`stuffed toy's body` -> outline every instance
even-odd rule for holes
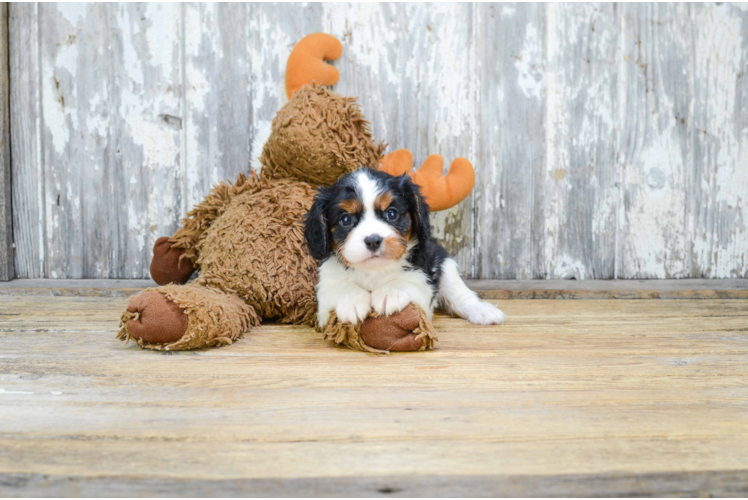
[[[397,174],[409,172],[413,158],[403,149],[383,157],[384,144],[376,144],[355,99],[341,96],[321,86],[337,83],[338,70],[323,61],[339,58],[343,48],[335,37],[318,33],[301,40],[288,59],[286,86],[290,99],[273,120],[272,131],[263,149],[260,174],[240,175],[233,184],[219,183],[206,199],[189,212],[180,229],[170,238],[162,237],[156,242],[150,274],[159,285],[134,296],[123,314],[119,339],[134,340],[143,348],[174,350],[229,345],[265,317],[283,323],[316,325],[317,262],[309,255],[304,236],[303,220],[312,205],[317,187],[330,185],[342,175],[363,167],[378,167]],[[343,324],[332,318],[323,331],[328,341],[365,351],[426,349],[433,346],[435,335],[425,312],[413,304],[400,313],[385,317],[372,316],[359,325]],[[439,166],[411,174],[427,196],[427,202],[443,209],[454,205],[470,193],[475,176],[468,160],[457,159],[447,176],[441,176],[441,156],[427,159]],[[200,277],[187,283],[198,268]]]

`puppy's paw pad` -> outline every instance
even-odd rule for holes
[[[391,315],[401,311],[411,303],[411,297],[407,292],[394,288],[383,288],[374,291],[371,296],[372,307],[378,314]]]
[[[338,318],[341,322],[346,323],[356,324],[366,318],[371,310],[371,294],[361,289],[349,294],[339,300],[335,310]]]
[[[505,319],[505,314],[499,309],[488,303],[482,302],[471,308],[471,310],[468,314],[468,321],[474,324],[483,325],[492,325],[490,324],[500,325],[504,323]]]

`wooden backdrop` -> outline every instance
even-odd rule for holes
[[[434,217],[438,235],[457,256],[466,275],[483,278],[631,278],[748,277],[748,9],[745,5],[599,4],[411,5],[407,4],[211,5],[189,4],[11,4],[9,13],[12,185],[16,275],[20,277],[83,278],[146,278],[153,241],[176,230],[178,220],[220,180],[246,171],[259,146],[252,139],[270,123],[283,98],[284,65],[291,48],[303,35],[321,30],[336,35],[344,43],[339,93],[358,96],[377,138],[387,140],[392,148],[410,148],[419,163],[430,153],[471,158],[478,174],[474,194],[458,207]]]

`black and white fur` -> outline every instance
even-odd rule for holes
[[[387,315],[399,312],[411,302],[416,303],[431,315],[437,303],[453,314],[476,324],[503,324],[505,313],[488,303],[481,302],[476,294],[467,287],[459,275],[457,264],[431,235],[428,207],[416,186],[407,175],[398,177],[373,169],[365,168],[345,175],[330,187],[319,190],[305,223],[305,234],[310,254],[320,262],[317,291],[319,327],[325,327],[333,309],[340,321],[355,324],[365,319],[371,310]]]

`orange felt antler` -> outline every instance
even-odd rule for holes
[[[302,87],[314,83],[318,85],[333,85],[339,81],[339,71],[323,61],[331,61],[339,58],[342,54],[343,47],[339,40],[333,36],[323,33],[315,33],[305,37],[296,44],[287,61],[285,80],[286,93],[289,99]]]
[[[467,197],[475,185],[475,174],[471,163],[466,158],[457,158],[453,161],[447,174],[442,176],[443,166],[443,157],[439,155],[430,155],[417,171],[412,172],[413,156],[408,150],[400,149],[389,154],[382,158],[378,169],[394,175],[409,174],[414,182],[418,185],[431,211],[439,211],[451,208]]]

